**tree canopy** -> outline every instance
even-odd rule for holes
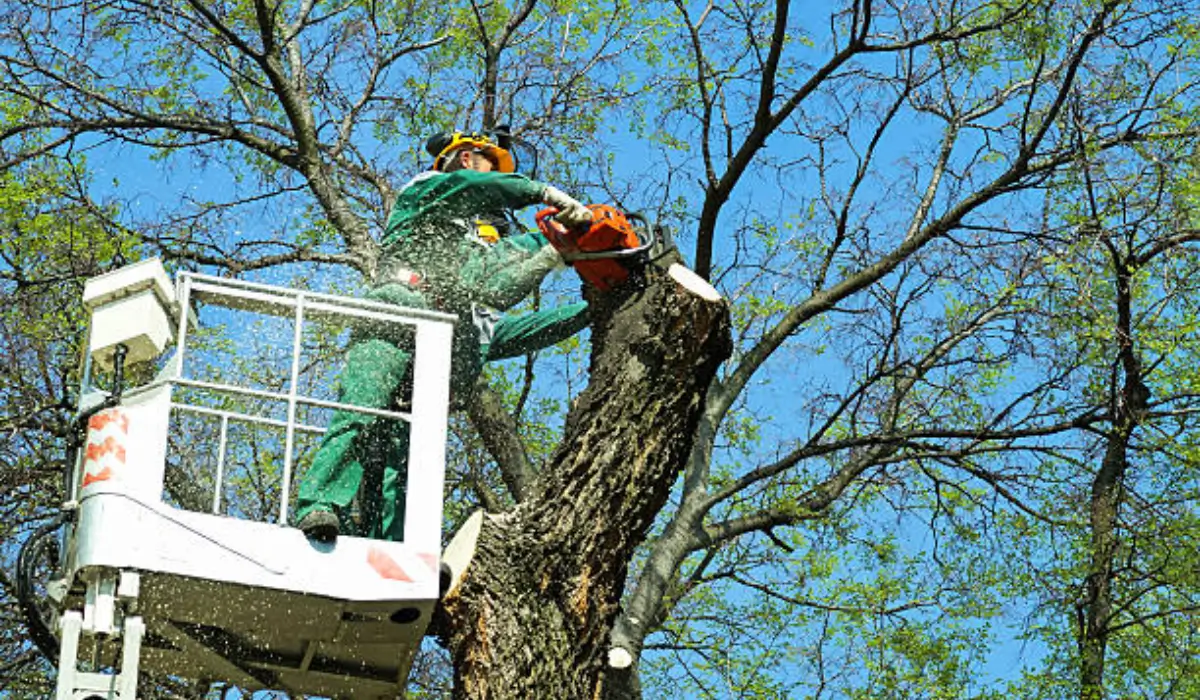
[[[722,292],[721,305],[691,307],[664,283],[611,309],[584,339],[490,369],[475,400],[454,422],[447,532],[476,508],[490,513],[480,552],[538,562],[507,580],[482,571],[445,610],[448,629],[414,678],[414,696],[553,697],[564,687],[616,698],[1182,698],[1200,696],[1200,437],[1195,416],[1200,409],[1200,230],[1197,219],[1197,2],[925,0],[904,4],[847,0],[803,8],[787,0],[427,2],[423,0],[113,0],[101,4],[32,0],[0,6],[0,281],[3,364],[0,456],[6,562],[30,528],[55,510],[78,377],[83,279],[143,256],[160,256],[172,267],[357,294],[374,275],[380,231],[396,191],[429,162],[421,147],[433,131],[506,125],[539,149],[539,178],[583,198],[638,210],[671,227],[683,261]],[[0,686],[13,697],[45,697],[46,672],[25,637],[3,574]],[[516,610],[484,639],[481,610],[504,601],[528,601],[528,615]],[[579,295],[575,279],[557,276],[530,305]],[[521,645],[548,628],[536,645],[539,658],[522,658]],[[203,690],[163,686],[164,697]]]

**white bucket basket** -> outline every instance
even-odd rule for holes
[[[136,572],[140,582],[136,603],[148,635],[167,642],[141,654],[142,670],[230,682],[247,689],[272,688],[314,695],[391,698],[401,693],[439,594],[442,509],[453,315],[188,273],[180,274],[177,292],[155,260],[90,281],[86,298],[94,313],[89,345],[94,367],[112,372],[123,345],[125,364],[156,361],[173,340],[174,353],[149,384],[126,389],[116,404],[91,414],[74,481],[79,515],[67,548],[68,578],[94,588],[118,572]],[[288,524],[302,443],[314,444],[334,411],[372,412],[382,419],[408,422],[410,432],[403,542],[389,542],[342,536],[333,544],[314,543]],[[370,411],[311,394],[313,386],[327,392],[330,382],[307,377],[311,338],[345,338],[345,328],[363,324],[394,324],[414,337],[411,404],[406,411]],[[236,469],[240,480],[277,496],[258,511],[236,508],[227,490]],[[276,363],[227,363],[197,346],[231,349],[262,345]],[[204,508],[183,509],[163,495],[175,488],[201,494]],[[254,330],[246,315],[290,328],[278,341]],[[98,633],[89,643],[102,653],[117,643]],[[251,381],[241,381],[233,369],[249,366]],[[68,595],[67,607],[82,600]],[[81,634],[89,631],[86,613]]]

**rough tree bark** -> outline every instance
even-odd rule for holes
[[[708,387],[731,348],[728,307],[723,300],[696,296],[658,268],[649,268],[645,285],[624,294],[593,295],[591,380],[568,414],[563,440],[532,497],[507,514],[484,517],[472,561],[442,603],[443,627],[455,668],[456,698],[600,698],[610,630],[618,610],[630,559],[665,502],[687,458]]]

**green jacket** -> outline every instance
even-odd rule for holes
[[[544,276],[559,262],[558,256],[539,232],[505,236],[495,243],[486,243],[480,236],[476,221],[501,217],[504,213],[541,202],[544,184],[521,175],[463,170],[450,173],[428,172],[414,178],[400,191],[387,223],[382,241],[385,259],[379,284],[386,284],[389,263],[421,274],[431,295],[451,310],[465,310],[471,303],[505,311],[534,291]]]

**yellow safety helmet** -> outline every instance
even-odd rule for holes
[[[496,164],[498,172],[513,173],[517,169],[512,153],[495,142],[486,135],[478,133],[454,132],[435,135],[426,142],[426,150],[434,157],[433,170],[442,170],[451,155],[464,148],[468,148],[481,153],[490,158]]]

